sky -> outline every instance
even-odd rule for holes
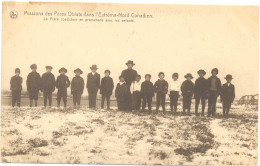
[[[91,65],[96,64],[102,77],[104,76],[104,70],[110,69],[112,78],[116,84],[122,70],[127,69],[125,64],[128,60],[132,60],[137,64],[133,67],[142,77],[143,82],[145,74],[151,74],[153,83],[158,79],[158,73],[162,71],[166,74],[166,81],[170,81],[172,73],[179,72],[180,81],[184,81],[184,74],[191,73],[194,77],[193,82],[198,77],[197,70],[204,69],[207,73],[205,77],[209,78],[211,69],[215,67],[219,69],[219,77],[224,84],[226,74],[233,74],[237,97],[244,95],[258,93],[258,62],[259,48],[258,29],[259,24],[258,7],[250,6],[216,6],[184,5],[166,5],[92,4],[73,4],[69,5],[60,3],[9,3],[3,4],[2,53],[2,90],[10,89],[10,79],[16,67],[20,67],[23,80],[23,89],[26,90],[26,78],[30,71],[30,65],[34,63],[38,64],[38,73],[43,74],[47,65],[53,66],[53,73],[57,78],[59,68],[64,67],[68,69],[68,75],[71,81],[74,75],[73,70],[80,67],[83,71],[83,77],[85,81]],[[93,13],[97,12],[112,13],[124,13],[151,14],[154,18],[136,18],[133,23],[99,22],[78,22],[44,21],[42,17],[23,15],[24,11],[49,12],[57,11],[67,13],[68,11]],[[18,13],[18,19],[10,19],[9,12],[15,9]],[[84,95],[88,94],[85,89]]]

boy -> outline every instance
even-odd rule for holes
[[[110,76],[111,73],[110,70],[105,70],[104,75],[105,73],[105,78],[104,76],[101,81],[100,92],[101,96],[102,94],[101,109],[104,109],[104,104],[106,98],[107,104],[107,110],[110,110],[110,97],[112,94],[114,88],[114,84],[113,80]]]
[[[231,82],[232,78],[233,80],[232,75],[228,74],[225,78],[227,82],[222,86],[221,91],[221,100],[223,104],[223,117],[227,117],[228,116],[231,105],[233,103],[235,96],[235,88],[233,84],[231,84]]]
[[[79,109],[80,106],[81,98],[82,93],[83,95],[84,85],[84,81],[82,77],[80,75],[83,73],[81,69],[78,68],[74,70],[75,76],[72,80],[71,85],[71,93],[73,96],[73,100],[74,108],[77,108],[77,104]]]
[[[87,84],[86,86],[88,91],[89,103],[89,107],[90,109],[94,109],[95,111],[96,107],[96,98],[98,90],[100,87],[100,75],[96,72],[98,68],[97,69],[97,65],[93,65],[89,68],[91,69],[91,73],[88,74],[87,79]]]
[[[37,70],[37,66],[36,64],[32,64],[30,67],[32,71],[32,72],[28,74],[26,84],[27,82],[27,88],[29,95],[30,102],[30,106],[31,108],[33,104],[33,100],[35,101],[35,105],[37,108],[37,104],[38,98],[39,90],[41,90],[41,80],[42,82],[40,74],[35,70]]]
[[[201,116],[204,116],[205,104],[206,99],[208,91],[207,90],[207,81],[204,77],[206,73],[205,71],[201,69],[197,72],[199,76],[200,77],[196,79],[195,84],[194,90],[195,104],[195,115],[198,116],[199,116],[198,112],[198,108],[201,100],[202,107],[202,111]]]
[[[62,97],[63,98],[64,106],[65,109],[67,105],[67,89],[70,85],[70,82],[68,78],[65,74],[66,72],[67,74],[67,68],[66,70],[63,66],[59,71],[60,75],[57,77],[56,82],[56,88],[58,89],[57,96],[57,107],[60,107],[60,102]]]
[[[178,80],[178,73],[173,73],[172,77],[172,81],[171,79],[169,86],[170,96],[169,94],[170,98],[170,106],[172,114],[173,112],[173,107],[174,109],[175,114],[177,111],[178,100],[179,96],[180,86],[180,82]]]
[[[55,88],[55,78],[53,74],[51,73],[52,69],[52,67],[50,66],[46,66],[46,74],[45,72],[42,76],[42,87],[44,88],[42,88],[44,99],[44,107],[48,106],[47,105],[47,98],[49,101],[49,105],[51,108],[52,102],[52,93],[54,92]]]
[[[10,84],[10,89],[12,92],[12,107],[14,107],[16,102],[17,102],[17,106],[20,107],[21,96],[22,84],[22,77],[20,77],[20,70],[21,69],[17,68],[15,70],[15,76],[11,77]]]
[[[165,98],[168,91],[168,82],[164,80],[165,74],[162,72],[161,72],[158,74],[159,78],[155,83],[154,86],[155,91],[157,94],[157,100],[156,109],[156,113],[158,113],[159,107],[161,105],[162,105],[163,113],[165,113]]]
[[[141,85],[141,94],[143,102],[142,103],[142,109],[144,112],[146,105],[146,101],[148,104],[148,110],[151,111],[151,108],[152,98],[154,95],[154,90],[153,83],[149,80],[151,79],[151,75],[150,74],[146,74],[145,76],[145,80]]]
[[[137,75],[135,81],[133,81],[130,87],[130,91],[132,96],[132,108],[134,111],[138,111],[140,110],[141,102],[141,84],[140,79],[141,81],[141,76],[139,75]]]
[[[214,116],[216,112],[216,105],[217,99],[221,92],[221,82],[219,78],[217,77],[218,71],[218,70],[219,69],[216,68],[212,69],[211,73],[212,73],[211,77],[209,77],[207,81],[208,81],[208,89],[209,93],[208,102],[208,115],[206,116],[210,117],[211,115]]]
[[[128,104],[127,98],[129,93],[129,88],[125,81],[124,77],[122,76],[119,77],[120,82],[117,85],[115,91],[115,96],[117,99],[118,110],[122,110],[125,111],[129,108],[127,108]]]
[[[190,114],[190,110],[192,97],[194,92],[194,83],[190,80],[193,79],[193,76],[189,73],[184,76],[187,79],[182,83],[181,88],[181,90],[183,98],[183,113],[185,113],[186,108],[188,111],[189,116]]]

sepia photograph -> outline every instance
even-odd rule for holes
[[[7,1],[2,3],[1,85],[1,120],[0,163],[43,163],[66,164],[177,165],[233,165],[256,166],[258,162],[258,96],[259,74],[259,6],[238,5],[139,4],[64,2],[23,2]]]

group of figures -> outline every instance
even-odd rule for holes
[[[160,105],[165,114],[165,98],[168,93],[170,97],[170,108],[172,113],[176,113],[180,94],[183,96],[183,113],[187,112],[190,116],[190,112],[193,95],[195,99],[195,116],[204,116],[205,104],[206,100],[208,100],[208,116],[214,116],[216,112],[216,105],[218,96],[219,96],[223,105],[223,116],[227,116],[229,112],[232,103],[235,97],[235,88],[231,81],[234,78],[229,74],[225,77],[226,83],[222,85],[221,80],[217,77],[218,71],[217,67],[211,70],[211,75],[208,79],[204,78],[206,72],[202,69],[197,72],[199,76],[194,83],[192,82],[193,76],[189,73],[184,76],[186,80],[181,84],[178,79],[178,73],[173,73],[171,81],[169,83],[164,79],[165,75],[162,71],[158,75],[159,79],[153,84],[150,80],[152,75],[148,74],[145,75],[145,81],[141,82],[141,76],[133,68],[134,62],[129,60],[126,64],[128,69],[123,70],[119,78],[119,82],[116,86],[115,91],[115,95],[117,102],[118,110],[129,111],[144,111],[147,103],[149,111],[152,111],[152,99],[156,93],[156,108],[155,113],[158,113]],[[61,98],[63,99],[64,107],[67,107],[67,88],[71,87],[71,93],[73,97],[74,108],[79,108],[82,94],[85,86],[84,83],[84,79],[80,76],[83,72],[78,68],[74,70],[75,76],[71,82],[66,75],[68,69],[62,68],[59,71],[60,75],[56,79],[52,73],[52,66],[46,66],[46,72],[41,77],[37,70],[37,64],[30,65],[32,71],[27,77],[26,83],[30,101],[30,107],[32,107],[34,102],[36,107],[37,105],[39,91],[43,91],[44,101],[44,106],[47,107],[47,101],[49,101],[49,106],[52,106],[52,94],[56,88],[58,89],[57,96],[57,106],[60,107]],[[105,75],[100,81],[100,74],[97,73],[97,65],[93,65],[90,67],[91,71],[87,76],[87,80],[86,87],[88,92],[89,106],[90,109],[96,109],[96,98],[99,89],[102,96],[101,109],[104,109],[105,99],[107,102],[107,109],[110,110],[110,98],[114,89],[114,84],[113,80],[110,76],[110,70],[105,70]],[[15,68],[15,76],[12,77],[10,82],[12,93],[12,106],[14,107],[17,102],[17,107],[20,107],[22,84],[22,79],[20,76],[20,68]],[[198,113],[198,109],[201,102],[202,108],[201,114]]]

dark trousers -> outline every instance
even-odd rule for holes
[[[109,111],[110,107],[110,95],[108,94],[102,94],[101,107],[103,109],[104,109],[104,105],[105,99],[107,102],[107,108]]]
[[[97,91],[96,89],[88,89],[89,104],[89,108],[95,108],[96,107],[96,103]]]
[[[174,110],[176,113],[177,109],[179,95],[179,92],[177,91],[170,91],[170,107],[172,112],[174,107]]]
[[[191,103],[192,99],[192,96],[190,95],[184,95],[183,98],[183,112],[185,112],[186,108],[190,114]]]
[[[129,92],[126,97],[126,101],[125,106],[126,104],[125,109],[125,110],[130,111],[132,110],[132,97],[130,92]]]
[[[67,105],[67,89],[60,89],[59,91],[58,89],[57,96],[57,102],[58,108],[60,106],[61,98],[62,98],[64,103],[64,107],[68,106]]]
[[[223,115],[228,115],[229,113],[229,111],[231,107],[232,101],[223,100],[223,104],[222,102],[223,106]]]
[[[208,116],[212,115],[214,116],[216,112],[216,104],[218,95],[217,91],[209,91],[208,106]]]
[[[160,106],[161,105],[163,109],[164,112],[165,110],[165,100],[166,94],[162,92],[157,92],[157,98],[156,107],[156,111],[158,111]]]
[[[81,98],[81,93],[75,92],[73,92],[73,103],[75,107],[76,105],[80,106]]]
[[[141,95],[140,91],[134,91],[132,95],[132,109],[135,110],[140,110],[141,102]]]
[[[152,96],[143,96],[142,99],[142,109],[143,111],[146,107],[146,102],[148,105],[148,110],[151,110]]]
[[[199,113],[198,112],[198,108],[201,100],[202,110],[202,115],[204,115],[205,105],[206,98],[204,96],[198,95],[200,96],[196,96],[195,101],[195,114]]]
[[[49,100],[49,106],[53,105],[52,104],[52,91],[45,91],[43,92],[44,102],[44,107],[48,106],[47,105],[47,100]]]
[[[29,99],[32,100],[38,100],[38,98],[39,90],[35,90],[37,89],[28,91],[29,95]]]
[[[16,102],[17,104],[17,106],[20,107],[21,95],[21,91],[19,90],[12,90],[12,105],[14,108],[15,104]]]
[[[127,97],[119,97],[118,96],[117,101],[118,110],[126,111],[128,108],[128,102],[127,104],[128,100],[127,102]]]

